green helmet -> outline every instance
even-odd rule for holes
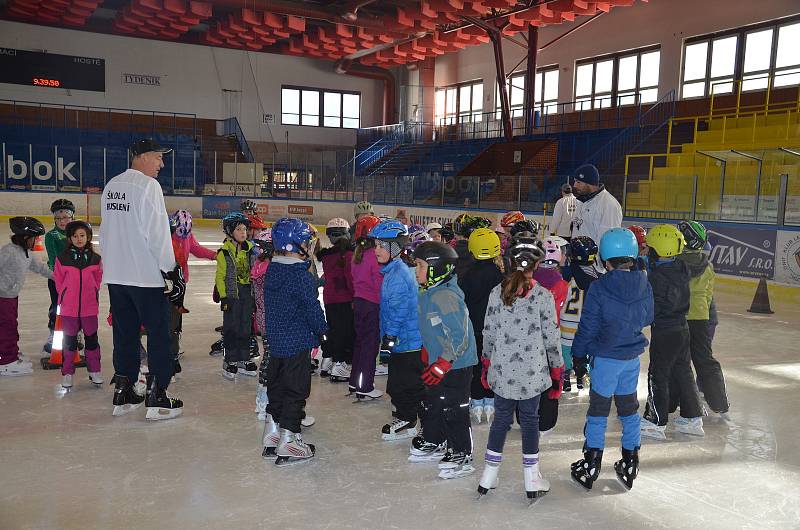
[[[706,230],[703,224],[693,220],[688,221],[683,221],[678,224],[678,229],[683,235],[686,242],[686,248],[693,250],[702,250],[708,238]]]

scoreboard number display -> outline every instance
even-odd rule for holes
[[[9,48],[0,48],[0,83],[45,87],[51,88],[105,92],[105,60],[100,58],[83,57],[13,49]]]

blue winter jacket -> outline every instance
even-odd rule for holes
[[[301,352],[309,350],[319,345],[319,338],[326,332],[328,328],[318,297],[318,288],[316,279],[308,269],[308,263],[297,259],[275,256],[265,274],[264,283],[265,332],[271,355],[277,358],[289,358]]]
[[[578,327],[571,350],[573,357],[581,358],[591,356],[626,360],[635,358],[642,354],[648,342],[641,330],[653,321],[654,307],[653,292],[645,272],[635,271],[612,270],[592,282],[586,294]]]
[[[393,352],[403,352],[421,349],[422,343],[418,322],[417,297],[418,286],[414,276],[414,271],[399,259],[395,259],[381,268],[381,272],[384,276],[381,292],[380,311],[380,328],[381,336],[387,335],[397,337],[398,340]]]
[[[464,294],[457,284],[457,279],[454,277],[447,281],[420,293],[418,306],[419,316],[419,327],[424,345],[428,353],[430,364],[441,356],[452,363],[452,369],[471,367],[477,364],[477,350],[473,328],[464,298]]]

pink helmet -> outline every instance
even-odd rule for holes
[[[192,230],[192,216],[190,212],[186,210],[178,210],[173,213],[171,217],[176,227],[175,233],[179,238],[184,239],[188,238]]]
[[[272,240],[272,232],[271,228],[267,228],[258,232],[258,233],[254,239],[271,242]]]
[[[567,241],[560,237],[556,236],[553,236],[545,238],[544,243],[545,256],[544,259],[543,264],[560,264],[563,256],[563,248],[568,245]]]

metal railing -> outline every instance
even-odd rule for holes
[[[223,131],[223,135],[228,136],[235,136],[240,152],[244,155],[245,162],[254,162],[255,160],[252,152],[241,128],[238,120],[235,116],[222,120]]]

